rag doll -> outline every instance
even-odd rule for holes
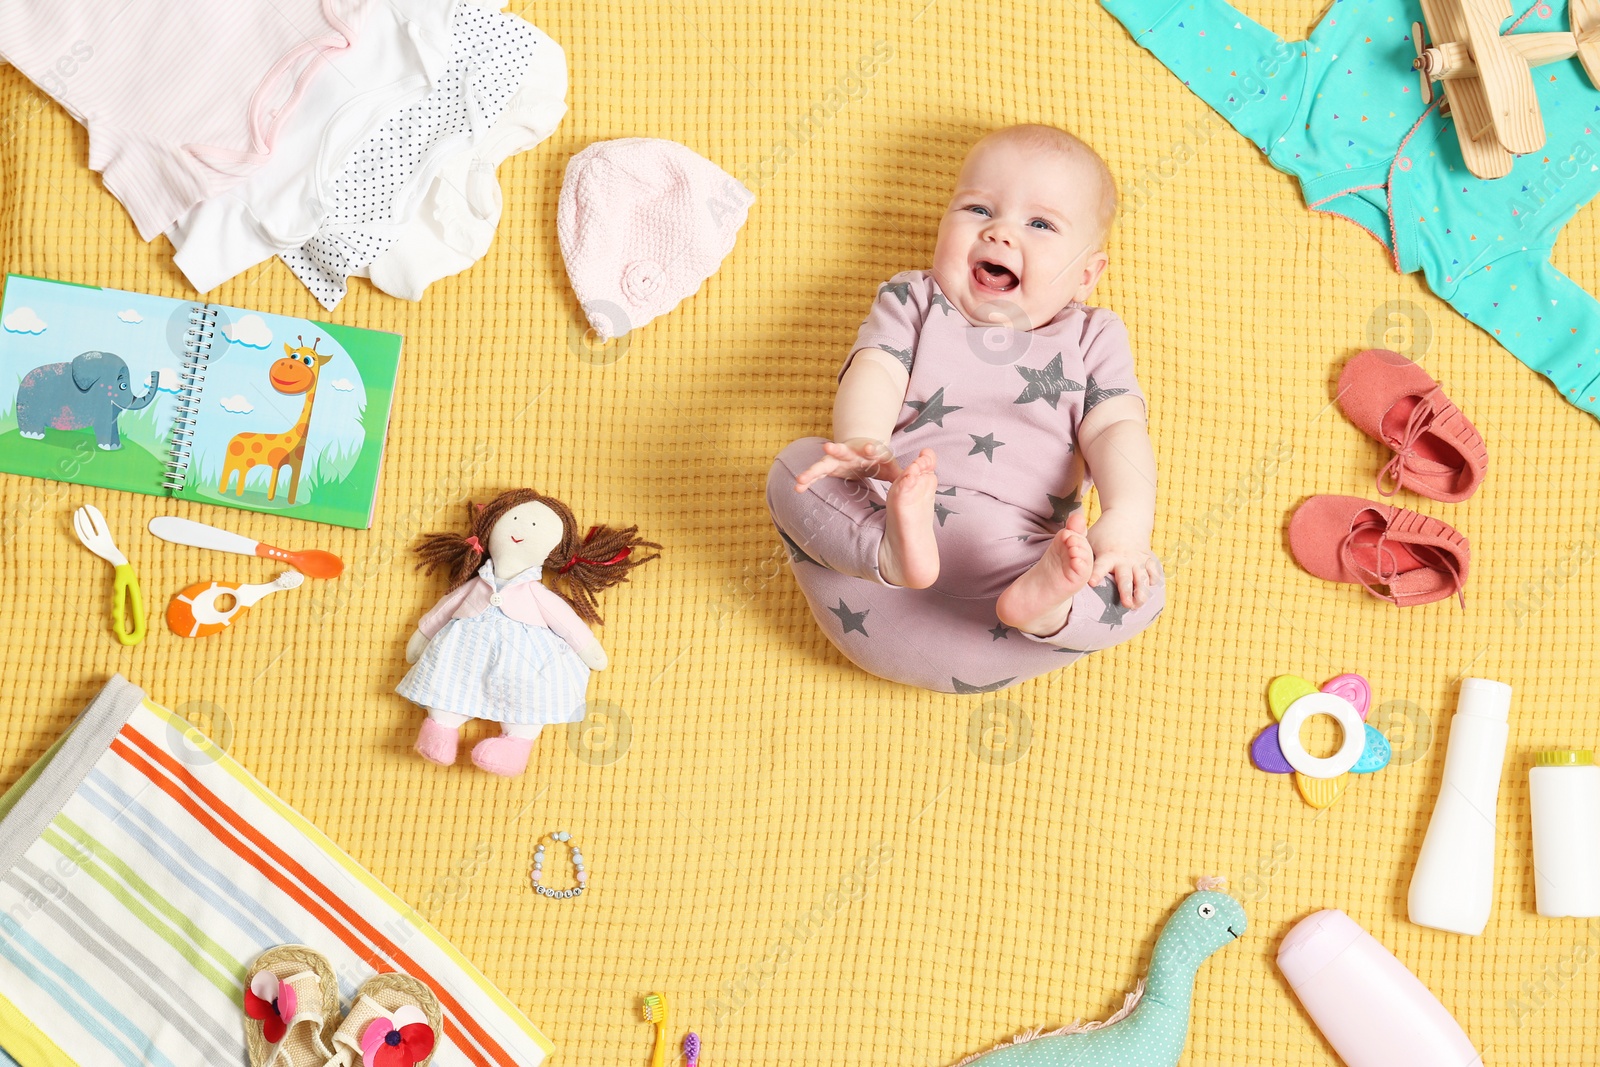
[[[466,534],[426,534],[416,549],[422,569],[446,568],[452,588],[421,620],[405,651],[412,666],[397,687],[398,693],[428,710],[414,747],[426,760],[446,766],[455,762],[460,727],[471,718],[500,723],[502,733],[475,744],[470,759],[481,769],[507,777],[523,773],[541,726],[582,720],[589,672],[607,667],[607,655],[589,625],[601,623],[594,594],[628,579],[630,570],[659,556],[636,551],[662,547],[637,537],[637,528],[592,527],[580,538],[572,511],[563,502],[525,488],[506,491],[486,504],[468,505],[469,527]],[[541,583],[548,567],[555,590]]]

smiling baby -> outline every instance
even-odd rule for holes
[[[1151,623],[1164,605],[1162,568],[1150,549],[1156,493],[1155,462],[1126,328],[1114,312],[1085,304],[1110,261],[1104,248],[1118,207],[1115,186],[1105,162],[1079,138],[1051,126],[1022,125],[991,132],[969,150],[938,233],[931,271],[902,272],[883,285],[839,375],[831,440],[804,438],[783,449],[768,476],[767,499],[797,580],[825,634],[854,663],[879,677],[944,692],[989,692],[1067,665],[1083,654],[1128,640]],[[1102,513],[1087,526],[1083,500],[1092,480]]]

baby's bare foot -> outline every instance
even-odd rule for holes
[[[1000,622],[1037,636],[1048,636],[1057,632],[1065,625],[1070,615],[1072,598],[1086,584],[1093,567],[1093,552],[1086,538],[1073,529],[1063,529],[1056,534],[1037,563],[1012,583],[998,599],[996,610]]]
[[[935,453],[925,448],[891,484],[887,497],[885,534],[880,546],[878,560],[880,574],[890,585],[919,589],[929,587],[938,578],[940,565],[934,527],[934,496],[937,486]]]

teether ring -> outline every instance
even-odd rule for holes
[[[1364,721],[1372,703],[1370,684],[1359,674],[1346,673],[1329,680],[1319,688],[1300,676],[1288,675],[1277,676],[1268,686],[1268,703],[1275,721],[1257,736],[1250,747],[1251,762],[1260,770],[1275,774],[1292,774],[1299,793],[1308,804],[1319,809],[1330,807],[1344,791],[1351,774],[1365,774],[1380,770],[1390,762],[1392,751],[1389,742],[1378,730]],[[1339,750],[1330,757],[1312,757],[1300,740],[1300,729],[1308,718],[1325,713],[1339,722],[1344,736]]]
[[[1288,708],[1279,724],[1277,739],[1282,756],[1294,770],[1309,777],[1321,779],[1332,779],[1349,771],[1359,761],[1366,744],[1364,724],[1350,701],[1329,692],[1316,692],[1299,698]],[[1340,749],[1331,757],[1313,757],[1304,747],[1300,737],[1300,729],[1308,719],[1317,714],[1327,714],[1339,723],[1344,735]]]

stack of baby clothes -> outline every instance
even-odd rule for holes
[[[548,138],[566,111],[567,67],[562,49],[538,28],[502,10],[507,0],[166,0],[160,5],[128,5],[125,0],[10,0],[0,8],[0,51],[90,130],[90,165],[129,211],[146,241],[165,231],[174,246],[176,265],[202,294],[277,254],[329,310],[342,300],[350,275],[368,276],[386,292],[416,300],[430,282],[466,269],[486,252],[499,219],[498,163]],[[210,63],[194,63],[191,36],[207,26]],[[72,77],[62,75],[60,55],[72,58]]]

